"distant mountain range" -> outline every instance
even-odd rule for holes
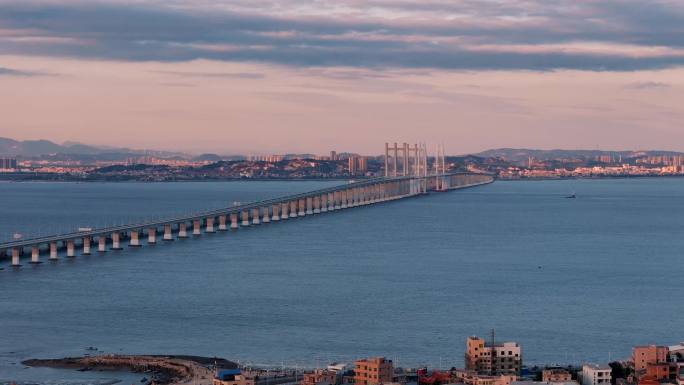
[[[48,140],[32,140],[18,141],[13,139],[0,137],[0,156],[12,156],[35,157],[49,155],[115,155],[128,155],[132,156],[151,155],[168,157],[181,156],[186,156],[185,154],[176,152],[139,150],[124,148],[117,148],[86,145],[74,142],[66,142],[61,145]]]
[[[0,156],[41,157],[47,157],[65,159],[71,158],[108,160],[147,155],[165,158],[180,158],[215,162],[223,160],[240,160],[246,157],[239,155],[204,154],[195,156],[180,152],[134,149],[87,145],[75,142],[66,142],[61,145],[48,140],[34,140],[18,141],[13,139],[0,137]],[[609,155],[625,159],[646,156],[665,156],[684,155],[680,152],[651,150],[645,151],[616,151],[594,150],[566,150],[560,149],[546,150],[530,149],[501,148],[487,150],[479,153],[466,155],[458,157],[500,158],[512,162],[526,162],[530,157],[539,160],[568,159],[590,159],[603,155]],[[310,154],[287,154],[285,158],[298,157],[314,156]]]

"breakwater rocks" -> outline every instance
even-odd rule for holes
[[[58,368],[85,371],[128,371],[138,373],[149,373],[149,383],[175,385],[181,385],[193,383],[200,384],[211,384],[213,375],[212,369],[215,365],[220,368],[236,368],[237,364],[223,359],[193,356],[130,355],[102,355],[98,356],[70,357],[58,359],[32,359],[21,362],[26,366]]]

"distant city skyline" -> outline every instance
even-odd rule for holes
[[[684,4],[669,1],[561,2],[532,1],[444,2],[435,0],[391,2],[323,1],[314,3],[298,0],[280,3],[253,1],[66,1],[11,0],[0,3],[0,109],[0,136],[21,139],[45,139],[134,148],[149,148],[189,152],[261,154],[296,152],[325,153],[333,148],[367,154],[380,153],[384,141],[444,143],[449,154],[462,154],[503,147],[586,149],[652,149],[682,151],[684,144],[684,40],[680,30],[684,17]]]

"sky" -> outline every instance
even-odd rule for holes
[[[90,144],[201,152],[261,154],[303,152],[324,154],[333,149],[368,154],[382,153],[385,141],[443,143],[451,155],[502,147],[586,149],[655,149],[684,151],[684,1],[678,0],[308,0],[245,0],[223,1],[193,0],[0,0],[0,137],[80,142]]]

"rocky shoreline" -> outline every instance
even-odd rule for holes
[[[196,356],[174,355],[101,355],[99,356],[69,357],[57,359],[31,359],[21,362],[26,366],[55,368],[60,369],[69,369],[83,371],[125,371],[149,374],[147,384],[174,385],[186,385],[191,383],[200,385],[211,384],[213,375],[212,368],[215,366],[228,369],[238,367],[235,363],[224,359]]]

